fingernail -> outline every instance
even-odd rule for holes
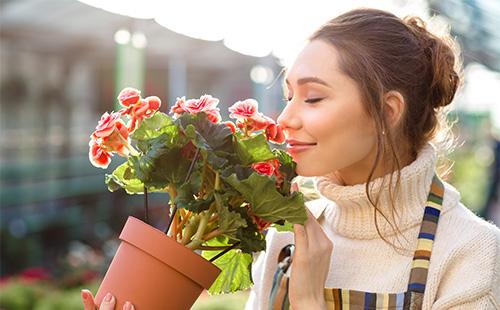
[[[107,293],[104,299],[105,302],[110,302],[112,299],[112,295],[109,293]]]
[[[127,301],[124,306],[124,310],[131,310],[133,309],[131,303],[128,301]]]
[[[81,296],[85,301],[88,297],[88,295],[86,291],[82,289],[81,292]]]

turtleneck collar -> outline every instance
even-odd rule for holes
[[[401,232],[421,223],[426,202],[432,180],[434,175],[437,156],[436,149],[431,143],[427,143],[419,153],[415,161],[401,169],[400,190],[399,195],[394,199],[395,204],[394,220],[392,217],[389,193],[389,174],[385,175],[386,180],[383,184],[384,176],[373,180],[371,187],[372,199],[376,199],[376,196],[382,186],[382,190],[378,207],[391,223],[396,223]],[[349,186],[345,186],[338,184],[332,173],[314,179],[314,184],[321,197],[332,201],[332,207],[325,210],[326,221],[337,234],[350,238],[357,239],[374,239],[379,237],[375,223],[374,207],[369,202],[365,189],[366,183]],[[384,237],[394,235],[395,231],[377,211],[377,222],[380,232]],[[393,172],[393,190],[397,179],[397,172]]]

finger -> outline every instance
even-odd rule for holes
[[[306,231],[304,226],[299,224],[294,224],[293,226],[294,232],[295,244],[296,250],[300,248],[300,251],[308,249],[307,248],[307,238]]]
[[[123,310],[135,310],[135,308],[133,304],[128,301],[127,300],[123,307]]]
[[[90,291],[86,289],[82,289],[81,292],[81,296],[84,307],[84,310],[94,310],[96,309],[93,296],[91,292]]]
[[[109,293],[107,293],[102,302],[99,308],[101,310],[114,310],[116,301],[114,296]]]
[[[327,237],[323,229],[316,218],[315,217],[310,211],[310,210],[306,208],[307,214],[308,214],[308,218],[304,226],[305,228],[307,238],[309,243],[313,242],[313,243],[323,239],[327,239]]]

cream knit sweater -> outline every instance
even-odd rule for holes
[[[392,222],[396,221],[401,233],[395,234],[381,215],[376,216],[380,231],[387,240],[407,250],[395,250],[380,238],[375,227],[374,212],[365,194],[365,184],[350,186],[337,185],[329,175],[315,178],[315,185],[322,198],[307,203],[308,207],[319,220],[326,233],[334,244],[325,288],[341,288],[380,293],[399,293],[407,290],[413,256],[428,193],[436,164],[436,149],[430,142],[422,150],[415,161],[401,170],[401,194],[396,201],[397,214],[393,220],[389,211],[388,184],[381,184],[382,178],[375,180],[374,194],[382,185],[384,188],[379,207]],[[460,202],[460,195],[454,187],[444,181],[445,187],[443,204],[431,257],[427,282],[423,303],[423,309],[439,310],[444,309],[500,309],[500,230],[492,224],[476,216]],[[293,242],[293,232],[276,232],[272,228],[266,237],[268,250],[257,255],[252,272],[254,283],[245,310],[253,309],[268,310],[268,299],[276,266],[277,256],[282,247]]]

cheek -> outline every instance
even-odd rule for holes
[[[345,110],[341,112],[331,111],[325,111],[316,117],[314,121],[309,121],[309,131],[318,143],[316,149],[302,158],[303,160],[298,162],[297,171],[299,174],[313,176],[321,175],[350,166],[362,160],[370,154],[373,149],[375,142],[374,130],[371,122],[364,114],[359,111],[352,111],[349,113]],[[325,119],[324,115],[329,115],[328,119]]]

